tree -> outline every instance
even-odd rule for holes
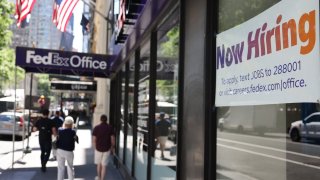
[[[38,82],[38,93],[39,91],[40,95],[45,95],[43,96],[47,97],[51,96],[49,75],[47,74],[37,74]]]
[[[177,66],[179,54],[179,27],[178,25],[171,28],[160,41],[161,42],[160,47],[158,51],[158,57],[167,57],[165,58],[171,61],[176,61],[174,62]],[[176,101],[176,97],[175,97],[177,89],[177,81],[174,80],[174,78],[170,80],[157,80],[156,84],[157,88],[157,93],[162,99],[163,100],[174,103]]]
[[[222,1],[223,0],[219,1],[219,26],[218,24],[219,29],[218,32],[221,32],[231,28],[248,20],[254,17],[273,5],[279,2],[281,0],[244,0],[238,1],[240,0],[226,0]]]
[[[0,20],[0,83],[0,95],[2,95],[2,89],[5,87],[13,86],[12,82],[15,82],[15,53],[14,49],[10,48],[10,46],[12,42],[12,37],[13,33],[12,32],[9,28],[10,26],[13,22],[12,17],[13,12],[14,14],[14,4],[7,1],[0,0],[0,15],[1,13]],[[24,76],[23,71],[21,68],[17,68],[17,81],[22,80]]]
[[[13,14],[14,6],[13,4],[8,2],[9,1],[2,1],[4,0],[0,1],[0,12],[1,16],[0,17],[0,40],[1,38],[0,44],[0,48],[1,50],[6,47],[8,47],[11,43],[11,39],[12,33],[9,29],[9,27],[12,23],[11,15]]]
[[[166,39],[167,37],[167,41],[161,43],[160,48],[160,49],[158,52],[158,56],[165,57],[172,57],[177,58],[179,54],[179,26],[176,26],[174,27],[168,31],[165,37]]]

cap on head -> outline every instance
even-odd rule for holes
[[[165,117],[165,113],[164,112],[160,112],[160,117]]]

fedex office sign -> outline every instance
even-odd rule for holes
[[[26,53],[26,62],[27,64],[31,64],[33,63],[39,65],[43,64],[44,65],[56,66],[63,67],[80,68],[98,70],[106,70],[107,68],[107,62],[105,61],[101,61],[93,59],[93,57],[88,56],[84,56],[80,57],[79,55],[73,55],[69,57],[64,57],[60,56],[60,53],[54,52],[48,52],[47,55],[42,55],[36,54],[35,50],[27,50]]]

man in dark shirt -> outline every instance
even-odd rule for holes
[[[104,179],[106,175],[106,167],[108,160],[109,155],[114,153],[115,139],[115,135],[112,127],[108,124],[107,123],[107,117],[106,115],[102,115],[100,119],[101,123],[98,125],[94,127],[93,132],[93,141],[92,139],[94,150],[95,148],[95,164],[97,164],[97,175],[96,179],[100,180],[104,180]]]
[[[168,139],[169,131],[171,128],[171,123],[165,119],[165,113],[161,112],[160,115],[160,120],[157,121],[155,125],[156,129],[157,144],[158,142],[160,145],[161,154],[161,158],[164,159],[164,151],[167,139]]]
[[[34,127],[33,128],[34,132],[35,131],[39,130],[39,141],[41,152],[41,157],[40,155],[41,161],[41,169],[44,173],[46,170],[46,166],[47,162],[49,159],[52,146],[52,133],[55,137],[56,135],[56,131],[54,122],[48,118],[49,113],[49,109],[45,109],[41,112],[43,113],[43,117],[42,117],[36,122]]]
[[[60,115],[60,111],[56,111],[54,117],[51,118],[55,125],[56,130],[58,130],[61,126],[62,128],[63,123],[63,119]],[[53,148],[52,150],[53,158],[52,160],[56,160],[56,154],[57,150]]]

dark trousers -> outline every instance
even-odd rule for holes
[[[45,142],[40,141],[39,144],[40,144],[41,154],[40,159],[41,157],[41,163],[44,167],[45,166],[49,159],[52,146],[51,141],[43,141]]]

